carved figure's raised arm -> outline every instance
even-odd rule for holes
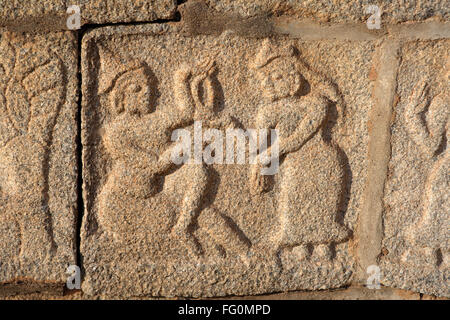
[[[169,122],[173,123],[173,125],[185,124],[190,121],[192,121],[197,108],[205,108],[210,107],[210,103],[213,103],[213,90],[211,80],[208,78],[214,69],[214,61],[211,60],[195,68],[195,71],[190,67],[186,65],[182,65],[175,73],[174,78],[174,94],[177,107],[177,112],[169,114]],[[200,83],[206,79],[206,88],[207,90],[206,105],[201,102],[198,96],[198,91]]]
[[[195,116],[195,120],[200,119],[198,120],[207,119],[213,113],[215,93],[214,92],[214,88],[212,80],[210,76],[212,69],[201,75],[195,77],[192,82],[191,88],[191,92],[195,105],[195,111],[194,109]],[[204,101],[201,101],[199,92],[201,83],[204,83],[205,87],[205,97]]]

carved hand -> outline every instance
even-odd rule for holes
[[[212,59],[206,59],[200,63],[195,69],[196,71],[192,74],[195,76],[199,76],[204,78],[202,79],[204,79],[212,74],[216,69],[215,61]]]
[[[208,61],[201,64],[203,65],[197,69],[200,71],[194,77],[191,84],[191,94],[193,98],[195,105],[195,118],[208,119],[212,115],[212,111],[214,106],[214,87],[212,83],[211,76],[215,69],[215,61]],[[199,94],[199,88],[202,83],[204,83],[205,93],[204,97],[202,100]]]
[[[180,66],[175,73],[175,78],[178,80],[185,80],[189,78],[189,76],[197,77],[201,77],[204,79],[208,76],[209,76],[214,72],[216,68],[214,60],[204,60],[204,61],[194,68],[189,65],[186,63],[181,64]]]

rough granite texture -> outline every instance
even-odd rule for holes
[[[217,298],[210,298],[216,300],[437,300],[438,298],[398,289],[387,288],[383,288],[379,290],[374,290],[358,287],[345,288],[332,290],[306,291],[288,292],[271,294],[254,296],[233,296]],[[0,296],[0,300],[97,300],[102,299],[121,300],[125,298],[119,296],[93,296],[85,294],[80,290],[71,291],[67,291],[63,294],[58,294],[50,292],[37,291],[24,294],[26,293],[4,296]],[[130,297],[129,300],[169,300],[166,298],[144,297]],[[172,300],[177,300],[177,298],[172,298]]]
[[[0,0],[0,296],[15,299],[110,299],[233,298],[318,299],[450,299],[450,186],[448,145],[449,131],[450,20],[448,0],[360,0],[252,0],[79,0]],[[82,268],[82,290],[66,289],[67,266],[76,264]],[[250,129],[278,129],[278,145],[270,142],[270,132],[261,132],[259,139],[269,138],[265,147],[251,143]],[[67,32],[68,6],[80,5],[82,30]],[[380,29],[368,28],[368,5],[378,5],[382,12]],[[259,154],[265,149],[280,153],[280,165],[273,175],[261,174],[276,162]],[[187,163],[174,162],[173,156],[195,156],[195,151],[204,157]],[[227,163],[237,150],[245,150],[242,159],[238,155],[232,164]],[[370,288],[380,279],[381,290]],[[231,142],[242,146],[228,151]],[[183,141],[190,154],[180,148]],[[247,137],[232,137],[239,132]]]
[[[348,0],[257,0],[250,1],[246,0],[205,0],[209,7],[219,12],[226,14],[239,15],[243,17],[248,17],[262,15],[287,15],[302,19],[306,19],[319,22],[348,23],[366,22],[371,15],[370,13],[366,13],[366,7],[370,5],[377,5],[382,11],[382,23],[387,23],[392,24],[409,21],[422,21],[434,17],[445,20],[449,20],[449,5],[447,0],[438,0],[434,1],[420,0],[405,1],[401,0],[364,0],[360,1]]]
[[[383,284],[434,295],[450,297],[450,204],[449,200],[450,180],[450,168],[448,148],[449,128],[449,80],[450,73],[449,40],[423,42],[406,42],[401,49],[402,62],[399,70],[397,87],[398,103],[394,108],[395,116],[391,127],[392,135],[391,140],[392,152],[385,192],[384,238],[383,244],[385,255],[382,260],[384,279]]]
[[[82,230],[82,252],[85,275],[83,289],[85,293],[128,296],[211,296],[253,294],[285,290],[338,288],[350,282],[354,265],[352,234],[356,224],[366,168],[367,115],[371,105],[371,83],[368,76],[375,44],[367,42],[302,42],[291,40],[248,39],[225,33],[221,37],[204,36],[184,37],[175,26],[155,24],[135,27],[107,27],[87,33],[82,42],[82,129],[84,196],[86,209]],[[271,177],[262,177],[256,165],[206,165],[186,164],[176,167],[167,158],[175,144],[170,139],[173,128],[184,128],[192,133],[192,122],[202,120],[203,128],[274,128],[280,129],[280,151],[283,159],[278,173]],[[285,80],[280,74],[290,74]]]
[[[37,27],[50,28],[67,29],[66,22],[69,15],[66,12],[68,7],[72,5],[77,5],[80,7],[81,20],[81,25],[88,23],[92,24],[126,22],[151,21],[159,19],[172,19],[176,10],[176,0],[135,0],[131,1],[123,0],[79,0],[75,1],[69,0],[0,0],[0,26],[9,26],[29,29],[30,28],[34,30]]]
[[[72,33],[32,34],[21,34],[2,32],[0,36],[0,219],[0,282],[12,282],[19,280],[54,282],[64,283],[66,278],[65,272],[68,265],[75,264],[76,258],[76,219],[77,213],[76,162],[77,62],[77,39]]]

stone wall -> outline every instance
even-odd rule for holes
[[[0,295],[10,298],[37,297],[93,298],[218,297],[243,296],[288,299],[420,299],[427,296],[449,298],[450,250],[449,156],[447,149],[449,122],[449,10],[447,1],[280,1],[202,0],[78,1],[0,1]],[[278,139],[268,142],[272,157],[264,162],[261,145],[272,128]],[[189,162],[177,163],[174,155],[191,156],[186,147],[195,155]],[[75,295],[66,286],[67,279],[77,287],[78,275],[82,285]],[[265,167],[279,164],[273,173],[263,174]],[[66,11],[70,5],[77,5],[78,11]],[[256,144],[252,132],[261,132]],[[186,134],[189,140],[179,149]]]

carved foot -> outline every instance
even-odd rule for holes
[[[309,251],[307,245],[301,245],[294,247],[292,250],[292,254],[297,260],[302,261],[307,260],[309,257],[310,256]]]
[[[195,257],[201,257],[203,254],[201,247],[196,238],[185,228],[181,228],[176,226],[172,230],[170,237],[181,245],[187,248],[189,254]]]
[[[329,262],[330,261],[332,260],[332,252],[330,244],[318,244],[314,249],[314,253],[321,259]]]
[[[241,260],[246,267],[249,267],[250,265],[250,258],[251,258],[249,253],[247,252],[248,253],[243,253],[239,255],[240,260]]]

